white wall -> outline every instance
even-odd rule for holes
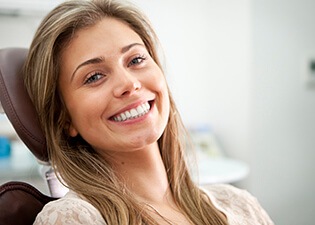
[[[253,79],[251,91],[252,127],[252,163],[251,190],[261,198],[262,202],[269,210],[275,221],[280,225],[313,225],[315,220],[315,178],[314,174],[315,164],[315,88],[307,88],[302,78],[302,68],[304,57],[310,54],[315,55],[315,2],[310,0],[293,0],[289,1],[279,0],[255,0],[252,9],[253,59],[252,67]]]
[[[250,39],[249,0],[241,0],[237,1],[225,0],[218,1],[208,0],[189,1],[175,0],[170,1],[166,0],[155,1],[139,0],[134,0],[150,17],[165,50],[167,74],[169,82],[184,121],[188,126],[198,124],[206,123],[211,125],[216,133],[223,148],[229,155],[246,160],[248,156],[248,149],[247,142],[248,138],[249,106],[249,71]]]
[[[41,18],[40,17],[30,16],[25,16],[21,17],[17,16],[11,16],[1,15],[0,13],[0,28],[1,32],[0,39],[0,48],[13,47],[29,47],[31,41],[34,34],[35,30],[39,23]]]

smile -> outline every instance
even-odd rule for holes
[[[139,107],[133,108],[131,109],[121,113],[119,115],[112,117],[113,120],[119,122],[133,119],[138,118],[142,116],[143,116],[149,112],[150,108],[150,104],[147,102],[143,104],[138,106]]]

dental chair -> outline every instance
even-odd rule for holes
[[[14,128],[18,136],[41,164],[49,165],[48,155],[44,135],[40,127],[35,109],[23,84],[21,70],[27,54],[28,49],[18,48],[8,48],[6,49],[0,49],[0,102],[4,111]],[[0,186],[0,225],[24,225],[33,224],[36,216],[47,203],[58,198],[63,196],[66,191],[56,178],[54,172],[50,169],[45,175],[48,186],[51,196],[47,196],[43,194],[34,187],[27,183],[18,181],[10,181]]]

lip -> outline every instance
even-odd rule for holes
[[[129,105],[121,109],[111,116],[109,118],[110,121],[118,122],[113,120],[114,117],[119,115],[124,112],[128,111],[134,108],[136,108],[141,105],[147,102],[149,103],[150,107],[149,113],[151,110],[155,100],[153,99],[154,100],[140,101],[139,101],[135,103]],[[126,121],[119,121],[122,122],[128,122]],[[138,119],[136,118],[134,119],[132,120],[134,120]]]

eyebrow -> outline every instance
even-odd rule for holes
[[[99,64],[105,61],[105,58],[103,57],[96,57],[85,61],[77,66],[73,73],[72,73],[70,81],[72,81],[74,77],[76,72],[82,67],[88,65],[95,64]],[[139,43],[133,43],[131,44],[126,46],[121,49],[121,52],[122,54],[127,52],[128,51],[133,47],[136,46],[140,46],[144,47],[144,45]]]
[[[133,47],[136,46],[140,46],[145,47],[143,44],[139,43],[133,43],[131,44],[126,46],[122,48],[121,53],[124,53],[128,51]]]

